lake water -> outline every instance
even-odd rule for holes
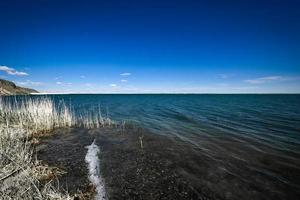
[[[95,110],[100,105],[103,115],[107,115],[114,120],[134,122],[156,134],[160,134],[169,137],[174,137],[204,150],[208,148],[217,149],[227,150],[214,142],[218,141],[231,140],[236,143],[240,143],[257,152],[264,152],[263,148],[267,148],[297,155],[299,155],[300,151],[300,95],[59,95],[54,98],[58,100],[64,99],[65,102],[74,106],[76,111]]]
[[[145,95],[55,95],[50,97],[58,101],[64,101],[78,113],[89,110],[97,110],[100,104],[103,115],[108,115],[111,119],[135,124],[160,142],[162,149],[156,145],[152,152],[159,152],[169,162],[172,169],[176,171],[200,193],[206,193],[206,199],[298,199],[300,195],[300,95],[195,95],[143,94]],[[166,140],[173,142],[161,142]]]

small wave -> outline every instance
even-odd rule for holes
[[[95,139],[92,144],[85,147],[89,150],[88,151],[85,157],[85,161],[88,165],[89,173],[89,179],[96,189],[96,194],[97,192],[95,199],[98,200],[103,200],[107,199],[104,185],[104,182],[100,175],[100,169],[99,165],[100,161],[98,155],[100,152],[100,151],[99,147],[95,144]]]

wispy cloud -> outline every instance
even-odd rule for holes
[[[81,79],[85,79],[87,77],[83,75],[80,76]]]
[[[91,83],[85,83],[84,86],[89,87],[93,87],[93,84]]]
[[[66,86],[70,86],[73,84],[69,82],[65,82],[57,81],[56,83],[57,85]]]
[[[253,79],[244,80],[244,82],[246,82],[252,84],[260,84],[273,82],[286,81],[290,81],[299,79],[299,77],[293,77],[277,76],[266,76],[268,77],[264,77]]]
[[[3,71],[10,75],[21,76],[27,76],[28,74],[28,73],[15,70],[15,69],[5,66],[0,66],[0,71]]]
[[[115,84],[110,84],[111,87],[117,87],[117,85]]]
[[[62,76],[57,76],[59,77],[55,77],[54,80],[58,80],[62,78]]]
[[[126,81],[128,80],[123,79],[120,81],[124,83],[129,81]]]
[[[28,80],[21,82],[16,82],[20,85],[21,85],[28,86],[26,85],[35,86],[40,86],[44,84],[41,82],[37,82],[29,80]]]
[[[232,77],[235,75],[233,74],[219,74],[218,76],[223,79],[227,79]]]
[[[226,87],[231,85],[228,83],[218,83],[215,85],[222,87]]]
[[[122,76],[130,76],[132,74],[128,72],[124,72],[124,73],[119,74]]]

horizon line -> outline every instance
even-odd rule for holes
[[[65,93],[54,92],[52,93],[30,93],[30,95],[92,95],[113,94],[117,94],[128,95],[133,94],[131,95],[142,94],[197,94],[195,95],[204,94],[229,94],[227,95],[234,94],[262,94],[260,95],[269,94],[294,94],[299,95],[300,93],[300,92],[298,93],[194,93],[188,92],[190,93],[176,92],[171,92],[153,93],[115,93],[84,93],[86,92],[80,93],[73,93],[75,92]]]

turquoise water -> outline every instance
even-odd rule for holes
[[[188,177],[193,177],[197,185],[205,186],[225,199],[238,199],[245,194],[244,199],[295,199],[299,197],[300,185],[300,95],[182,95],[144,95],[55,95],[50,97],[58,101],[64,101],[78,113],[89,110],[96,111],[100,105],[103,115],[107,115],[114,120],[125,121],[136,124],[154,135],[170,138],[178,144],[174,158],[174,162],[181,158],[185,163],[177,169]],[[185,157],[179,157],[186,154],[184,146],[188,146],[192,151],[194,155]]]

